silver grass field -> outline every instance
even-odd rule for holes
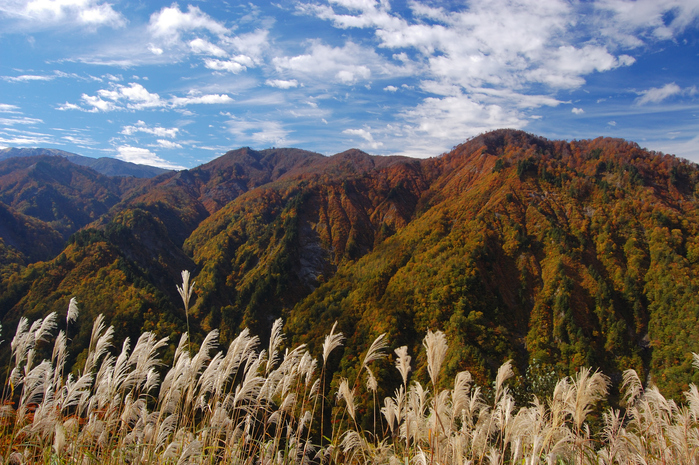
[[[439,377],[449,347],[444,333],[428,331],[423,341],[430,380],[426,386],[411,378],[411,358],[405,346],[389,351],[389,342],[383,334],[367,349],[355,379],[341,379],[324,392],[333,375],[326,370],[330,354],[344,343],[343,335],[333,327],[323,343],[322,354],[313,355],[303,346],[282,350],[285,340],[280,319],[273,324],[269,345],[261,349],[259,339],[244,329],[225,351],[213,352],[218,346],[218,330],[211,331],[194,354],[186,333],[180,338],[171,366],[164,367],[158,354],[169,342],[146,332],[133,343],[127,340],[116,352],[112,346],[113,331],[100,315],[94,323],[84,368],[75,376],[65,372],[69,341],[64,331],[57,332],[57,313],[31,323],[22,317],[11,343],[12,363],[0,413],[0,461],[10,464],[287,464],[397,464],[412,465],[453,464],[699,464],[699,390],[691,384],[682,406],[666,398],[653,385],[645,387],[634,370],[625,371],[621,388],[625,409],[604,411],[598,434],[591,431],[590,414],[607,395],[610,382],[603,374],[582,367],[575,376],[559,380],[550,398],[533,398],[528,406],[517,408],[506,381],[514,375],[510,362],[501,365],[491,392],[485,395],[466,371],[458,373],[452,383]],[[394,394],[379,401],[372,362],[392,356],[402,382]],[[54,341],[50,359],[36,360],[36,346]],[[183,272],[183,286],[178,288],[187,309],[193,286]],[[372,429],[361,428],[357,414],[360,407],[374,419]],[[78,303],[72,298],[67,314],[68,325],[78,317]],[[694,354],[694,364],[699,370],[699,355]]]

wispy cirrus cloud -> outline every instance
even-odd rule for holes
[[[59,78],[67,78],[82,81],[101,81],[102,78],[86,75],[81,75],[74,73],[68,73],[57,70],[55,70],[50,74],[22,74],[14,76],[4,75],[6,76],[0,76],[0,79],[8,82],[17,83],[22,83],[20,82],[29,83],[39,81],[52,81]]]
[[[0,102],[0,113],[19,113],[20,108],[17,106],[9,104],[1,104]]]
[[[5,126],[26,125],[35,125],[44,123],[42,119],[27,117],[10,117],[8,118],[0,118],[0,126]]]
[[[253,140],[255,143],[267,145],[271,144],[276,145],[282,145],[288,143],[289,141],[287,136],[292,132],[284,127],[283,124],[277,121],[261,120],[248,120],[240,118],[232,117],[227,123],[230,133],[241,138]]]
[[[53,135],[20,129],[9,128],[4,128],[0,129],[0,146],[5,147],[39,147],[57,143],[56,139],[52,136]]]

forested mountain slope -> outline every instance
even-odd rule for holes
[[[246,325],[256,334],[266,335],[273,319],[283,315],[291,342],[305,342],[317,354],[323,337],[335,321],[348,340],[339,363],[341,374],[380,332],[388,332],[392,346],[409,345],[413,354],[420,354],[419,342],[427,329],[443,329],[452,343],[447,367],[452,372],[468,368],[480,383],[489,382],[504,359],[514,359],[522,389],[545,389],[535,382],[547,373],[570,374],[583,365],[598,367],[617,380],[624,369],[634,368],[675,397],[692,381],[691,351],[699,352],[699,307],[694,298],[699,287],[699,214],[695,190],[699,177],[697,166],[671,156],[648,152],[624,140],[550,141],[519,131],[499,130],[475,138],[439,157],[425,160],[372,156],[353,150],[330,157],[295,149],[237,150],[196,169],[162,175],[127,187],[110,179],[103,186],[105,202],[79,211],[94,211],[92,223],[73,236],[60,254],[45,262],[12,259],[19,248],[0,231],[5,244],[0,285],[0,313],[7,331],[21,315],[37,317],[53,310],[65,315],[69,298],[76,296],[83,310],[76,340],[86,344],[94,315],[104,313],[115,324],[119,338],[149,330],[177,341],[186,319],[175,288],[181,269],[191,269],[197,284],[190,319],[195,342],[204,332],[218,327],[225,345]],[[389,381],[393,376],[388,361],[378,376]],[[6,191],[22,191],[21,182]]]

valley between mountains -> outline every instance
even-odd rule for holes
[[[76,368],[85,362],[93,321],[100,312],[115,329],[117,342],[150,331],[172,342],[163,357],[172,358],[180,334],[186,330],[186,315],[175,285],[181,283],[180,272],[188,269],[196,282],[188,319],[195,344],[216,327],[224,347],[245,327],[265,339],[275,318],[283,317],[288,344],[306,343],[312,354],[320,354],[322,341],[335,322],[348,340],[330,359],[337,377],[356,368],[356,360],[379,334],[386,332],[392,349],[407,344],[418,365],[417,376],[427,377],[424,351],[420,343],[428,329],[444,331],[450,343],[444,379],[469,369],[478,385],[490,384],[502,362],[512,358],[520,392],[546,394],[560,376],[573,374],[581,366],[597,367],[619,384],[623,369],[634,368],[644,380],[653,380],[665,394],[677,398],[699,377],[692,365],[692,351],[699,352],[699,169],[693,163],[640,148],[636,143],[615,139],[552,141],[519,131],[499,130],[476,137],[436,158],[378,157],[354,149],[329,157],[297,149],[235,150],[198,168],[146,178],[108,176],[59,156],[41,155],[0,161],[0,314],[5,342],[10,340],[21,315],[33,320],[54,312],[65,317],[70,298],[77,297],[82,314],[68,334],[75,348],[68,363]],[[385,390],[399,382],[390,360],[381,360],[376,375]],[[3,366],[9,362],[9,342],[0,345]]]

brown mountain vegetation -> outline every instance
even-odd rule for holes
[[[264,335],[276,317],[283,317],[288,338],[316,352],[335,320],[348,342],[332,361],[338,377],[351,374],[360,350],[385,331],[395,346],[407,345],[419,360],[418,376],[428,379],[420,338],[429,330],[444,330],[452,348],[444,365],[446,379],[467,368],[480,385],[491,382],[503,361],[513,359],[520,394],[550,392],[549,375],[570,375],[582,366],[600,367],[617,386],[623,371],[633,367],[643,380],[652,379],[668,395],[678,399],[691,381],[698,383],[690,352],[699,352],[699,307],[693,299],[699,286],[699,220],[695,193],[699,175],[696,165],[670,156],[650,152],[624,140],[550,141],[520,131],[498,130],[475,138],[439,157],[426,160],[373,156],[354,150],[330,157],[294,149],[238,150],[197,168],[128,184],[107,178],[104,185],[72,191],[38,186],[71,186],[69,179],[92,179],[70,167],[49,172],[59,184],[49,184],[42,168],[6,170],[0,201],[26,216],[34,216],[63,234],[92,224],[73,236],[65,250],[48,262],[13,261],[13,252],[28,255],[3,235],[5,269],[0,287],[0,315],[10,332],[20,315],[41,316],[51,311],[63,312],[74,295],[89,314],[103,313],[116,324],[118,338],[152,330],[159,336],[172,336],[185,329],[185,317],[175,288],[181,268],[192,270],[196,284],[190,319],[195,342],[212,329],[220,329],[221,344],[228,345],[244,326]],[[375,368],[383,389],[392,390],[399,381],[388,362]],[[31,208],[32,191],[56,205],[53,217]],[[90,321],[87,317],[77,330],[87,345]],[[16,176],[15,184],[4,182],[5,176]]]

